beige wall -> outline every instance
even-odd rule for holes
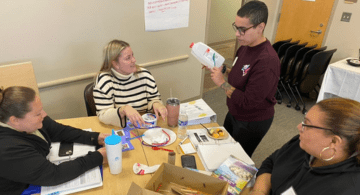
[[[236,14],[238,10],[241,6],[241,0],[225,0],[227,1],[219,0],[211,0],[210,18],[209,25],[208,44],[214,43],[231,40],[235,39],[235,35],[234,31],[231,26],[231,25],[235,20]]]
[[[208,42],[209,44],[221,42],[235,39],[235,34],[231,26],[231,25],[235,20],[236,14],[238,10],[241,6],[241,0],[229,0],[225,1],[217,0],[212,0],[211,3],[210,19],[208,37]],[[268,22],[264,32],[264,35],[271,41],[275,39],[274,30],[277,20],[276,13],[278,13],[278,7],[280,0],[264,0],[264,1],[268,7],[269,13]]]
[[[204,42],[208,0],[191,0],[189,27],[165,31],[149,32],[144,32],[144,1],[81,0],[77,1],[62,0],[54,1],[22,0],[13,1],[9,0],[1,0],[0,5],[1,16],[0,27],[0,66],[20,62],[31,61],[33,65],[38,84],[42,86],[51,82],[97,72],[100,68],[102,60],[102,50],[106,43],[113,39],[121,39],[130,43],[138,64],[143,64],[156,61],[170,59],[180,56],[189,55],[187,59],[169,63],[148,67],[155,78],[163,100],[169,97],[171,87],[173,95],[181,100],[185,100],[201,96],[201,89],[202,71],[200,63],[190,54],[189,46],[191,42]],[[40,88],[40,94],[45,111],[54,119],[78,117],[86,115],[83,93],[84,87],[93,80],[88,78],[80,81],[48,87]]]
[[[360,2],[353,4],[345,4],[343,0],[337,0],[335,3],[336,8],[333,14],[331,25],[327,33],[327,37],[325,39],[323,43],[324,46],[328,46],[328,49],[332,49],[337,48],[337,51],[333,54],[332,62],[333,62],[349,57],[358,58],[359,56],[360,42],[360,38],[359,34],[360,30]],[[344,22],[340,21],[343,12],[348,12],[353,13],[351,17],[350,22]]]

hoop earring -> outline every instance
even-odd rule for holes
[[[329,161],[331,160],[335,157],[336,153],[336,150],[334,150],[334,152],[333,156],[327,159],[323,159],[322,157],[322,153],[328,149],[330,149],[330,147],[326,147],[321,151],[319,156],[321,157],[319,158],[325,161]]]

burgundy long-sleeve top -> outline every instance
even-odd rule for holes
[[[228,78],[228,83],[237,89],[232,93],[231,98],[227,98],[227,104],[229,111],[237,120],[250,122],[255,121],[261,121],[269,119],[274,116],[274,106],[276,103],[275,95],[280,75],[280,62],[277,54],[268,40],[254,47],[242,46],[237,50],[237,60],[232,68]]]

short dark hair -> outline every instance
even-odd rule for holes
[[[266,27],[268,16],[268,9],[265,3],[260,1],[254,0],[252,1],[250,1],[245,4],[238,10],[237,15],[238,16],[244,18],[244,17],[249,18],[251,24],[256,25],[260,24],[260,23],[264,22]]]

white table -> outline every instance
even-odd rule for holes
[[[327,99],[333,97],[340,97],[352,99],[360,102],[360,67],[356,67],[349,65],[346,61],[347,58],[331,64],[330,64],[327,69],[325,73],[319,94],[317,101],[318,102],[324,99]]]

